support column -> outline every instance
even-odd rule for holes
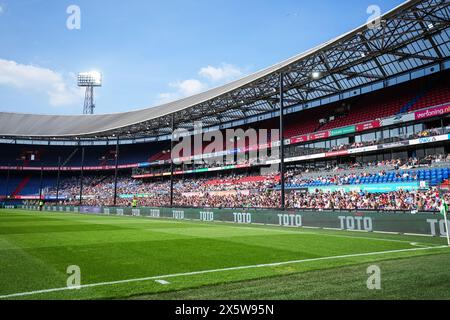
[[[10,166],[8,163],[7,178],[6,176],[5,191],[5,199],[6,201],[9,197],[9,193],[8,191],[9,187],[10,173]]]
[[[113,205],[116,206],[117,204],[117,189],[118,171],[119,153],[119,136],[117,136],[116,146],[115,159],[115,168],[114,187],[114,200]]]
[[[58,169],[57,176],[56,193],[56,201],[58,204],[59,199],[59,195],[60,179],[61,162],[61,157],[58,157]]]
[[[280,95],[280,113],[279,122],[280,144],[280,172],[281,178],[280,176],[281,190],[281,209],[285,211],[285,178],[284,155],[284,77],[283,73],[280,73],[280,77],[279,81],[280,81],[279,87]]]
[[[84,170],[84,166],[85,148],[83,147],[82,146],[81,164],[80,181],[80,183],[79,206],[82,206],[82,202],[83,188],[83,184]]]
[[[172,114],[171,119],[171,127],[172,131],[171,142],[171,148],[170,152],[171,156],[171,166],[170,185],[170,206],[172,209],[173,205],[173,196],[174,174],[174,168],[173,157],[174,139],[175,124],[174,123],[174,114]]]
[[[43,165],[41,162],[40,178],[39,195],[39,201],[43,200],[42,199],[42,195],[43,183]]]

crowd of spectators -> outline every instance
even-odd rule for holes
[[[385,170],[379,171],[381,172],[371,174],[366,172],[359,174],[352,173],[339,175],[340,174],[328,175],[322,175],[318,177],[314,178],[304,178],[301,173],[297,174],[290,172],[287,180],[287,184],[290,185],[304,186],[309,185],[316,183],[330,185],[347,185],[354,181],[354,184],[359,184],[363,178],[380,177],[386,176],[387,174]],[[414,181],[418,181],[418,177],[416,173],[410,174],[406,172],[401,173],[397,172],[395,176],[397,178],[401,178],[406,179],[411,178],[410,180]]]
[[[364,147],[369,146],[376,145],[376,141],[368,141],[366,142],[356,142],[349,144],[342,144],[334,146],[328,151],[332,152],[341,151],[351,149]]]
[[[443,132],[441,128],[432,128],[423,131],[419,133],[414,136],[416,138],[422,138],[426,137],[435,136],[442,134],[443,134]]]
[[[341,191],[329,192],[318,190],[312,193],[296,191],[291,191],[286,194],[286,206],[293,209],[322,210],[365,210],[390,211],[394,210],[413,211],[438,211],[441,204],[441,199],[436,189],[432,188],[430,190],[400,191],[385,193],[370,193],[359,191],[345,192]],[[208,192],[199,195],[187,196],[175,192],[174,206],[181,207],[239,208],[278,208],[280,204],[280,196],[279,191],[267,190],[265,192],[245,194],[238,193],[229,195],[214,195]],[[168,194],[137,198],[138,206],[161,207],[166,207],[170,205],[170,198]],[[111,205],[111,199],[101,198],[83,200],[83,205],[104,206]],[[117,202],[118,206],[130,206],[130,199],[119,198]],[[67,205],[78,205],[78,201],[71,200],[63,203]],[[446,201],[450,201],[449,193],[445,193],[444,197]]]
[[[248,175],[240,174],[232,174],[213,178],[188,178],[174,181],[174,206],[184,207],[253,208],[275,208],[280,206],[280,194],[276,187],[279,183],[279,175],[274,174],[249,180]],[[380,194],[355,191],[351,192],[336,191],[332,192],[326,192],[319,190],[308,192],[304,190],[289,190],[286,195],[286,204],[289,208],[322,210],[345,209],[349,210],[358,209],[383,210],[427,210],[436,211],[440,204],[440,199],[435,188],[427,190],[405,191],[401,190],[394,192]],[[396,170],[396,177],[417,181],[417,174],[398,171],[402,168],[412,168],[421,162],[414,158],[403,160],[399,159],[368,164],[368,167],[387,167],[375,173],[340,173],[344,168],[340,167],[329,168],[329,174],[325,173],[314,178],[307,177],[310,170],[297,169],[288,171],[286,175],[286,184],[307,185],[314,182],[320,182],[333,185],[347,185],[351,179],[358,184],[359,179],[386,175],[389,170]],[[170,205],[170,180],[148,181],[138,180],[123,176],[118,178],[116,204],[120,206],[129,206],[134,198],[140,206],[161,207]],[[96,206],[108,206],[113,204],[114,192],[114,177],[109,176],[84,177],[83,188],[83,205]],[[78,178],[69,178],[61,181],[59,192],[59,197],[65,197],[64,204],[69,205],[79,205],[80,184]],[[51,196],[56,196],[56,188],[50,188],[45,194]],[[445,157],[434,156],[430,161],[443,161]],[[350,164],[346,168],[361,168],[361,165]]]
[[[347,210],[353,210],[357,209],[366,210],[382,210],[386,211],[395,210],[420,211],[438,211],[441,204],[441,197],[435,188],[429,190],[407,191],[402,190],[386,193],[348,192],[324,192],[317,190],[313,193],[305,193],[293,192],[287,199],[289,207],[305,209],[328,210],[342,209]],[[449,193],[444,196],[447,202],[450,200]]]
[[[341,191],[331,192],[325,192],[318,190],[312,193],[307,192],[293,191],[287,193],[286,198],[286,204],[288,208],[320,210],[353,210],[357,209],[366,210],[379,210],[388,211],[395,210],[418,211],[438,211],[441,204],[441,199],[436,189],[412,191],[398,191],[378,194],[374,193],[358,192],[345,192]],[[278,191],[267,191],[263,193],[257,193],[246,195],[239,194],[231,196],[212,196],[207,193],[203,196],[187,197],[180,197],[175,200],[175,205],[185,207],[206,207],[229,208],[276,208],[280,206],[280,195]],[[450,196],[446,193],[445,197],[447,202],[450,200]]]

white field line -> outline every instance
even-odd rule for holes
[[[158,280],[170,278],[181,277],[205,274],[248,269],[270,267],[274,267],[292,264],[328,260],[342,259],[349,258],[369,256],[406,252],[421,251],[433,249],[448,248],[445,244],[444,246],[434,247],[425,247],[375,252],[353,254],[323,257],[289,261],[254,265],[233,267],[218,269],[207,270],[190,272],[155,276],[140,278],[122,280],[89,284],[81,285],[74,288],[64,287],[40,290],[3,295],[0,296],[0,299],[5,299],[17,297],[28,296],[38,294],[57,292],[104,286],[127,283],[138,282],[153,280]]]
[[[404,233],[404,235],[415,236],[429,237],[433,237],[433,235],[425,234],[409,233]]]
[[[401,233],[397,232],[383,231],[372,231],[375,233],[386,234],[391,234],[398,235]],[[413,235],[415,234],[410,234]],[[406,233],[405,234],[406,236]]]
[[[428,247],[425,245],[423,245],[419,243],[415,242],[413,242],[409,243],[413,246],[420,247]]]

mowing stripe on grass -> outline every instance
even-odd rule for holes
[[[147,281],[154,280],[158,280],[177,277],[191,276],[196,275],[229,271],[242,270],[255,268],[272,267],[293,264],[317,261],[326,260],[343,259],[348,258],[398,253],[405,252],[420,251],[433,249],[448,248],[448,246],[444,245],[443,246],[433,247],[424,247],[408,249],[402,249],[386,251],[364,253],[322,257],[273,263],[243,266],[225,268],[190,272],[155,276],[140,278],[96,283],[77,286],[76,288],[63,287],[50,289],[38,290],[34,291],[10,294],[0,296],[0,299],[5,299],[17,297],[34,295],[39,294],[57,292],[104,286],[127,283]]]
[[[355,236],[338,234],[334,234],[318,232],[310,232],[288,230],[283,230],[270,226],[265,227],[267,228],[258,228],[246,226],[247,227],[233,226],[233,228],[246,230],[250,229],[255,230],[274,231],[273,232],[294,234],[309,235],[317,235],[324,236],[341,238],[358,239],[363,239],[377,241],[395,242],[402,243],[406,243],[410,244],[412,241],[404,240],[392,239],[361,236]],[[334,228],[321,228],[324,230],[340,231],[353,232],[359,231],[363,233],[369,233],[368,231],[358,230],[345,230]],[[385,233],[399,235],[399,233],[393,233],[387,232]],[[426,243],[426,245],[430,246],[430,243]],[[297,226],[292,228],[298,228]]]

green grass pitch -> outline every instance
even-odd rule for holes
[[[135,217],[104,216],[12,210],[0,210],[0,299],[112,299],[116,298],[161,299],[402,299],[450,299],[450,251],[443,238],[297,228],[290,228],[222,223],[207,223]],[[375,264],[381,268],[381,290],[368,290],[366,283],[368,278],[367,267]],[[81,273],[81,289],[67,289],[67,267],[77,265]]]

